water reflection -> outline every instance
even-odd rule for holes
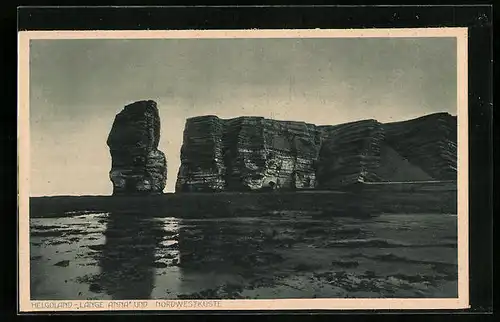
[[[410,223],[399,217],[385,220],[353,218],[321,218],[303,213],[290,212],[263,217],[218,218],[214,214],[212,219],[187,219],[179,229],[180,271],[181,280],[179,298],[192,299],[291,298],[366,296],[390,297],[399,292],[405,296],[421,296],[420,288],[432,286],[437,275],[432,267],[446,267],[447,271],[439,272],[440,284],[451,280],[451,289],[456,278],[456,264],[429,261],[429,248],[437,249],[438,258],[448,255],[453,257],[453,253],[445,250],[454,243],[443,242],[438,238],[429,242],[428,232],[435,235],[439,230],[433,228],[428,231],[422,227],[422,221],[410,217]],[[414,231],[406,227],[415,221],[420,229]]]
[[[97,279],[90,287],[96,289],[97,293],[102,290],[116,300],[135,299],[147,299],[151,297],[151,293],[155,284],[155,270],[156,254],[164,241],[165,233],[163,222],[155,219],[144,213],[116,213],[109,213],[105,233],[105,242],[102,249],[99,264],[101,271]]]
[[[86,214],[81,216],[32,220],[30,224],[32,297],[38,299],[194,299],[347,297],[454,297],[457,291],[456,217],[439,215],[384,215],[377,218],[364,219],[351,217],[322,218],[302,211],[221,218],[215,213],[199,218],[180,219],[164,216],[164,212],[152,209],[134,213]]]
[[[217,218],[215,214],[213,219],[193,219],[185,220],[179,231],[180,271],[182,277],[180,287],[181,292],[179,298],[203,298],[207,299],[228,298],[246,298],[242,293],[245,289],[250,289],[271,284],[275,278],[293,270],[284,260],[282,249],[299,242],[289,235],[291,231],[285,222],[274,223],[269,220],[261,220],[257,218]]]

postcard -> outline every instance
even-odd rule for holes
[[[93,31],[19,31],[19,302],[21,311],[226,310],[468,309],[468,185],[467,28],[388,29]]]

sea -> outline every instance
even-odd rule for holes
[[[32,300],[119,300],[142,299],[281,299],[306,298],[456,298],[458,293],[457,272],[457,214],[382,214],[374,216],[322,216],[306,211],[278,211],[263,213],[246,212],[240,217],[178,218],[175,213],[159,212],[152,217],[137,212],[113,213],[76,211],[63,213],[59,216],[30,218],[30,287]]]

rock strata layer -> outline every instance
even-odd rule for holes
[[[186,121],[183,144],[181,150],[181,163],[176,184],[176,192],[215,191],[243,191],[267,189],[332,189],[361,182],[456,180],[457,146],[456,117],[445,113],[437,113],[408,121],[383,124],[375,120],[366,120],[331,126],[321,126],[300,122],[270,120],[260,117],[242,117],[224,120],[214,116],[203,116],[191,118]]]
[[[150,100],[146,101],[139,101],[128,105],[116,116],[107,141],[112,160],[112,167],[109,175],[113,185],[113,194],[150,194],[161,193],[165,187],[167,174],[167,165],[164,153],[157,149],[159,144],[161,124],[156,102]]]

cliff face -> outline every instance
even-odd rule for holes
[[[187,119],[184,133],[184,141],[181,150],[181,162],[175,190],[179,192],[202,191],[234,191],[268,189],[331,189],[359,182],[453,180],[456,176],[456,117],[447,114],[439,113],[408,121],[384,124],[372,119],[332,126],[318,126],[302,122],[282,121],[271,120],[259,117],[243,117],[225,120],[212,116],[204,116]]]
[[[384,130],[386,134],[386,141],[395,151],[415,165],[420,168],[431,177],[437,180],[456,180],[457,170],[457,118],[447,113],[436,113],[408,121],[401,122],[389,123],[384,125]]]
[[[374,171],[381,165],[381,158],[380,149],[384,136],[382,125],[378,122],[374,120],[367,120],[332,126],[321,126],[323,141],[319,155],[317,171],[318,183],[317,187],[320,189],[328,189],[359,182],[368,181],[378,181],[380,179]]]
[[[164,153],[157,149],[160,137],[160,119],[156,103],[150,100],[136,102],[128,105],[116,116],[107,141],[112,159],[112,167],[110,173],[110,178],[113,184],[113,194],[156,193],[161,193],[165,187],[167,165]]]
[[[181,164],[176,185],[176,191],[219,191],[228,190],[233,191],[256,190],[264,188],[315,188],[315,163],[319,150],[321,138],[319,130],[314,125],[301,122],[284,122],[271,120],[258,117],[243,117],[227,120],[222,120],[214,116],[195,117],[187,120],[184,135],[184,141],[181,151]]]

